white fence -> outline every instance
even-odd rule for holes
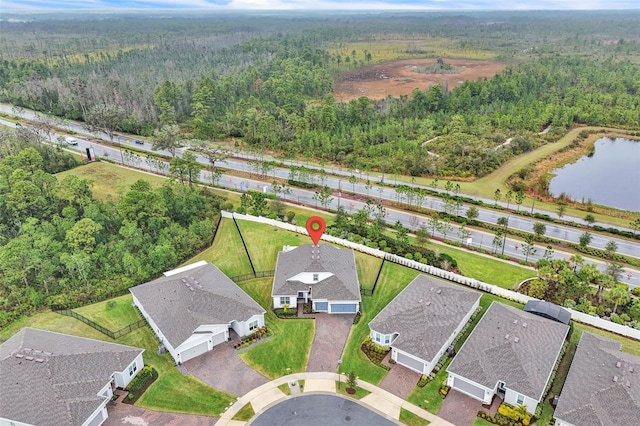
[[[418,270],[424,273],[464,285],[507,299],[522,303],[538,299],[474,279],[457,274],[396,255],[329,235],[323,234],[321,240],[340,245],[414,269]],[[640,330],[616,323],[594,316],[570,309],[564,308],[569,311],[573,320],[628,337],[640,340]],[[268,218],[222,211],[222,218],[232,218],[266,224],[308,236],[307,230],[302,227]]]

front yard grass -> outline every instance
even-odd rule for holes
[[[74,309],[74,311],[83,316],[90,319],[111,331],[116,331],[142,319],[138,311],[132,305],[132,295],[128,294],[113,299]]]
[[[230,277],[252,273],[251,266],[238,232],[232,219],[223,218],[220,223],[219,228],[212,246],[203,251],[186,262],[188,264],[203,260],[207,261],[215,265],[224,273]]]
[[[399,419],[401,423],[410,426],[425,426],[430,424],[429,421],[403,408],[401,410]]]
[[[271,309],[271,298],[272,278],[262,278],[239,283],[240,286],[266,310],[265,319],[266,324],[273,331],[274,336],[267,341],[259,344],[239,355],[245,363],[270,379],[274,379],[292,373],[305,372],[315,332],[315,321],[310,319],[279,319]]]
[[[336,392],[338,393],[358,400],[370,394],[371,392],[358,386],[355,387],[355,394],[349,394],[346,390],[348,386],[344,381],[336,381]]]
[[[395,264],[386,262],[383,267],[379,281],[374,296],[363,296],[361,303],[362,316],[358,324],[352,327],[351,331],[344,350],[340,370],[344,373],[353,371],[360,379],[373,384],[378,384],[386,374],[387,370],[372,363],[360,349],[361,344],[369,334],[368,324],[375,316],[385,306],[407,285],[418,275],[417,271]]]
[[[286,395],[288,396],[291,395],[291,390],[288,383],[284,383],[280,385],[279,384],[278,389],[281,391]]]
[[[251,404],[252,403],[248,403],[243,407],[233,416],[232,420],[241,421],[245,421],[245,422],[251,419],[255,414],[255,412]]]

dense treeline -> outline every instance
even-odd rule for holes
[[[576,123],[637,128],[640,124],[640,68],[630,60],[614,59],[620,52],[635,59],[638,42],[622,38],[635,17],[612,13],[605,18],[592,14],[555,15],[541,13],[526,15],[513,14],[425,15],[421,18],[402,14],[392,17],[350,16],[337,18],[315,17],[238,17],[228,20],[143,18],[133,31],[130,19],[114,20],[110,29],[102,22],[91,21],[109,34],[120,30],[115,40],[131,37],[124,48],[114,50],[113,40],[93,28],[97,41],[91,43],[70,35],[69,21],[54,21],[44,32],[54,36],[50,45],[33,36],[18,42],[19,27],[12,27],[4,43],[22,55],[19,59],[6,52],[0,65],[0,95],[2,100],[63,116],[101,123],[98,127],[149,135],[162,126],[176,124],[196,139],[238,138],[260,150],[268,149],[284,156],[309,156],[363,170],[374,169],[391,173],[468,177],[481,176],[494,170],[507,159],[556,139],[560,133]],[[332,70],[339,66],[340,57],[327,50],[332,43],[399,38],[449,37],[460,45],[489,50],[514,63],[494,78],[465,83],[450,91],[442,84],[414,91],[411,97],[389,98],[375,102],[364,97],[344,104],[332,98]],[[72,37],[79,51],[66,51],[60,41]],[[25,23],[22,30],[38,28],[38,23]],[[581,56],[566,56],[579,48],[586,53]],[[83,29],[87,24],[83,20],[75,22]],[[539,134],[549,125],[551,132]]]
[[[41,152],[46,151],[47,158],[57,164],[75,164],[75,160],[57,149],[38,145],[25,146],[4,134],[0,144],[0,263],[0,326],[24,314],[44,306],[63,305],[68,302],[88,300],[144,282],[173,267],[211,242],[219,200],[187,185],[168,184],[154,190],[147,181],[139,180],[118,200],[101,201],[93,197],[90,182],[71,175],[57,180]]]

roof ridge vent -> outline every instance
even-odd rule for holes
[[[626,387],[630,388],[631,386],[631,384],[629,380],[628,379],[625,383]]]
[[[617,362],[616,363],[616,368],[620,368],[621,366],[621,362],[619,361]]]
[[[442,290],[440,289],[441,288],[437,289],[436,293],[439,294],[440,294]]]
[[[634,372],[634,367],[632,366],[629,367],[629,372],[632,373]]]
[[[618,382],[618,377],[619,376],[615,375],[613,377],[613,382]]]
[[[514,319],[513,324],[517,324],[518,323],[518,319]]]
[[[44,361],[44,359],[42,358],[37,358],[36,357],[35,362],[39,363],[43,363]]]
[[[426,306],[430,306],[431,305],[431,301],[427,301],[426,304]]]
[[[519,338],[517,337],[515,337],[514,340],[515,343],[518,343],[519,342]]]
[[[508,335],[507,333],[504,338],[507,339],[510,337],[509,333]]]
[[[17,353],[13,355],[15,356],[13,357],[18,358],[23,358],[24,356],[23,354]]]
[[[30,356],[26,356],[25,359],[29,361],[35,360],[34,359],[34,357]]]
[[[527,328],[527,323],[525,322],[523,322],[522,326],[524,327],[522,328]]]

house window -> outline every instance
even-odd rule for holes
[[[375,336],[375,341],[379,343],[381,342],[381,335],[378,333],[376,333]]]
[[[524,404],[524,399],[525,399],[524,395],[518,394],[517,397],[517,405],[521,405]]]
[[[258,328],[258,322],[259,321],[255,320],[249,323],[249,329],[250,331],[254,330]]]
[[[137,370],[137,365],[135,362],[129,366],[129,373],[131,377]]]
[[[290,297],[288,296],[283,296],[281,297],[280,298],[280,305],[282,306],[286,304],[289,305],[290,303]]]
[[[384,342],[387,346],[390,342],[390,335],[385,335],[384,338]]]
[[[318,281],[319,279],[319,274],[317,273],[313,273],[313,281]]]

